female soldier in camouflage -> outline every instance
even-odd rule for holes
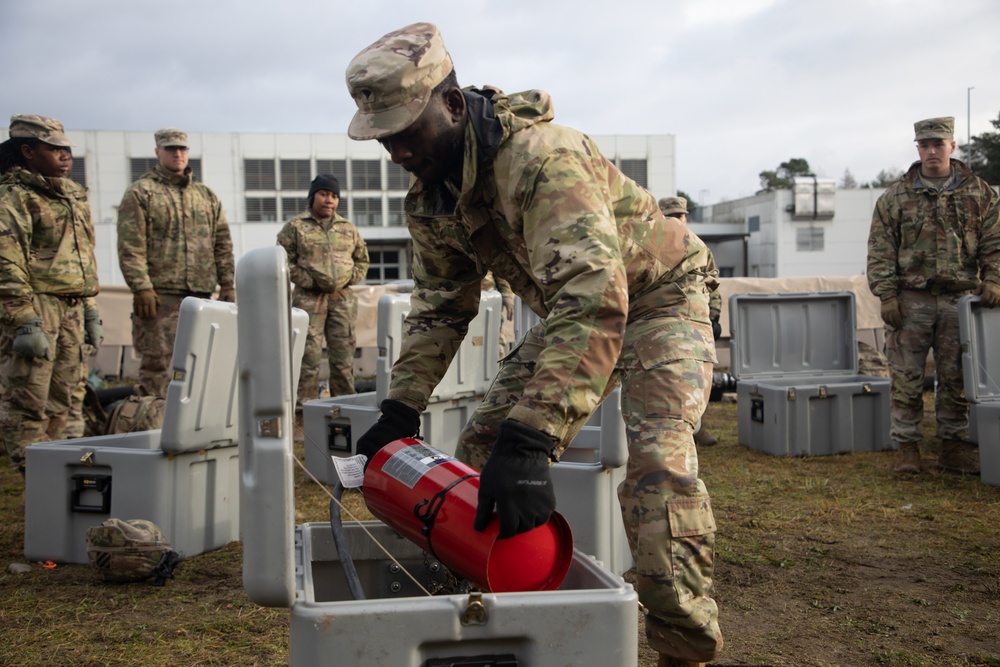
[[[324,334],[326,339],[330,372],[329,389],[331,396],[354,394],[353,364],[356,342],[357,298],[349,286],[360,283],[366,277],[369,266],[369,257],[365,243],[354,224],[336,213],[340,198],[340,187],[336,177],[320,174],[311,183],[308,199],[309,209],[287,222],[278,234],[277,241],[286,251],[291,279],[296,286],[293,298],[293,305],[309,313],[309,327],[298,387],[298,404],[318,397],[318,377]]]
[[[99,290],[94,248],[94,234],[85,189],[68,178],[72,163],[71,144],[58,120],[35,115],[14,115],[11,120],[9,140],[0,145],[0,295],[0,361],[6,386],[0,405],[0,436],[15,468],[24,472],[26,446],[46,439],[51,415],[68,412],[72,393],[80,378],[83,342],[97,344],[102,335],[99,316],[92,298]]]

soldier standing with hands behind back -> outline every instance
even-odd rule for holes
[[[180,305],[186,296],[209,298],[219,285],[219,300],[235,302],[233,250],[229,227],[218,198],[208,187],[194,180],[189,163],[188,135],[174,127],[155,132],[158,166],[144,174],[126,190],[118,211],[118,252],[121,271],[133,294],[133,344],[141,359],[139,373],[139,394],[165,398]]]
[[[920,120],[914,124],[919,161],[914,163],[903,177],[891,185],[876,203],[868,241],[867,275],[870,288],[881,301],[881,315],[887,326],[885,346],[891,373],[891,436],[899,448],[893,471],[915,474],[921,470],[920,444],[925,363],[929,349],[933,349],[938,385],[935,402],[936,434],[942,440],[938,465],[948,471],[978,474],[978,447],[968,441],[968,404],[964,396],[957,305],[960,296],[977,291],[988,308],[1000,304],[1000,235],[995,194],[987,183],[974,175],[964,163],[951,157],[955,147],[953,117]]]

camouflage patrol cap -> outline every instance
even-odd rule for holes
[[[11,116],[9,131],[10,138],[34,138],[54,146],[67,147],[74,146],[65,133],[63,125],[57,119],[31,114],[18,114]]]
[[[953,139],[954,135],[954,117],[937,117],[914,122],[915,138],[916,142],[922,139]]]
[[[347,86],[359,109],[348,127],[348,135],[355,140],[377,139],[399,132],[413,123],[426,108],[431,92],[453,69],[453,63],[437,27],[429,23],[416,23],[387,34],[360,52],[348,65],[346,75]]]
[[[188,148],[188,135],[183,131],[176,128],[165,128],[159,130],[155,133],[156,147],[160,148],[172,146]]]
[[[664,215],[673,216],[679,214],[688,214],[687,201],[684,197],[675,196],[677,197],[668,197],[662,198],[658,201],[658,205],[661,211]]]

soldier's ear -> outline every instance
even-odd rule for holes
[[[458,87],[452,87],[443,93],[443,100],[446,114],[454,124],[464,120],[466,109],[466,102],[464,94]]]

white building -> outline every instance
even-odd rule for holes
[[[197,177],[218,195],[230,224],[236,258],[251,249],[274,244],[283,222],[304,210],[310,181],[320,172],[337,176],[342,188],[339,213],[356,224],[367,243],[372,264],[367,280],[374,283],[408,276],[407,247],[409,240],[402,209],[410,175],[390,161],[377,141],[355,142],[343,134],[189,133],[190,161]],[[67,131],[74,144],[73,178],[87,186],[97,240],[97,259],[101,285],[124,285],[117,261],[117,208],[127,186],[156,163],[154,132]],[[593,136],[603,153],[631,177],[659,197],[676,193],[674,135]],[[5,129],[0,134],[0,142],[8,137]]]
[[[779,190],[750,197],[697,208],[692,228],[710,244],[723,277],[743,276],[764,278],[828,275],[835,276],[862,274],[866,268],[868,234],[876,201],[885,189],[837,189],[834,180],[810,178],[796,178],[793,189]]]

